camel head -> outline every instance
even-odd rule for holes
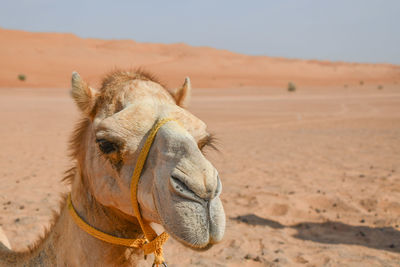
[[[184,244],[195,249],[204,249],[221,240],[225,230],[225,216],[220,197],[222,187],[217,171],[202,153],[203,147],[207,145],[211,137],[207,131],[206,124],[189,112],[185,107],[190,96],[190,80],[186,79],[184,85],[173,93],[169,92],[150,75],[140,72],[132,73],[118,71],[106,76],[99,91],[89,87],[77,73],[73,73],[71,94],[84,117],[85,131],[79,134],[80,144],[75,152],[80,170],[89,191],[98,202],[107,207],[117,209],[129,217],[135,216],[131,203],[130,190],[130,182],[137,158],[149,132],[158,120],[165,118],[174,118],[159,129],[150,150],[138,184],[138,200],[142,216],[145,221],[161,224],[170,235]]]

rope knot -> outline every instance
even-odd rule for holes
[[[158,266],[162,264],[165,266],[165,261],[163,257],[163,250],[162,246],[167,240],[169,236],[167,233],[164,232],[158,236],[156,236],[153,240],[149,242],[144,244],[142,248],[144,252],[145,255],[153,253],[154,255],[154,261],[153,266]]]

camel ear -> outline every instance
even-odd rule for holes
[[[72,75],[71,84],[72,88],[70,93],[75,102],[79,108],[84,114],[84,115],[89,116],[92,111],[96,101],[96,96],[97,92],[95,90],[88,86],[86,82],[82,80],[80,76],[77,72],[73,72]]]
[[[175,91],[173,95],[178,106],[185,108],[187,107],[190,100],[191,92],[191,83],[189,77],[186,77],[184,82],[183,86]]]

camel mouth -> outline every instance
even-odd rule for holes
[[[155,209],[158,215],[158,221],[164,228],[167,233],[173,238],[186,247],[196,251],[205,251],[209,249],[215,244],[222,240],[225,229],[225,215],[219,195],[208,201],[203,200],[186,187],[179,177],[171,176],[168,180],[166,187],[155,187],[152,197],[155,205]]]
[[[181,210],[190,206],[189,210],[197,210],[193,215],[189,215],[188,210],[181,212],[183,213],[177,213],[172,217],[162,218],[162,216],[159,218],[162,225],[168,234],[180,243],[189,248],[195,251],[207,251],[215,244],[220,242],[225,228],[225,221],[222,223],[217,222],[210,218],[209,214],[209,207],[203,205],[195,201],[185,199],[186,205],[182,205],[182,203],[176,204],[181,206],[176,209]]]
[[[180,243],[186,247],[191,249],[195,251],[200,251],[198,252],[206,251],[213,247],[213,245],[217,243],[218,242],[211,242],[212,239],[209,235],[209,240],[207,243],[199,244],[193,243],[180,237],[173,232],[169,231],[166,229],[168,233],[169,234],[176,240]]]

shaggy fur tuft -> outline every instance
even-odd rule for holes
[[[163,87],[166,88],[166,86],[153,74],[141,68],[139,68],[131,71],[115,70],[107,74],[103,80],[102,83],[101,89],[100,90],[102,94],[104,90],[109,87],[113,87],[116,85],[137,79],[147,81],[151,81],[159,84]]]

